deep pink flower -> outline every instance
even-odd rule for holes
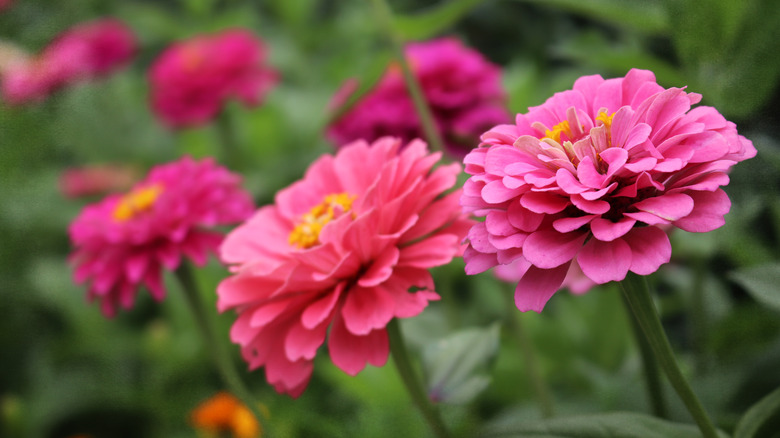
[[[440,160],[440,153],[428,154],[425,143],[417,140],[404,147],[398,139],[384,138],[371,144],[359,141],[343,147],[336,156],[324,155],[311,166],[303,179],[278,193],[275,205],[263,207],[246,223],[229,234],[220,250],[221,260],[232,265],[235,275],[223,281],[217,289],[219,311],[235,309],[239,315],[231,330],[231,340],[241,345],[242,354],[252,370],[264,365],[267,379],[278,391],[297,397],[308,384],[317,350],[325,341],[327,332],[330,357],[335,365],[354,376],[368,364],[383,366],[388,356],[387,324],[393,317],[406,318],[419,314],[431,300],[438,300],[428,268],[445,264],[461,253],[463,239],[471,221],[464,216],[458,204],[459,191],[445,193],[455,185],[461,165],[453,164],[432,168]]]
[[[267,51],[262,41],[246,30],[234,29],[210,36],[199,36],[172,45],[159,56],[150,69],[149,76],[151,87],[151,103],[154,110],[167,126],[182,127],[204,124],[214,118],[228,99],[235,98],[250,108],[261,104],[266,94],[278,82],[278,73],[266,64]]]
[[[409,44],[406,48],[406,56],[430,106],[439,130],[442,134],[449,152],[460,157],[476,146],[480,134],[492,126],[509,121],[509,115],[505,107],[506,94],[501,85],[500,68],[487,60],[478,52],[465,46],[457,40],[450,37],[425,42]],[[377,85],[352,108],[329,128],[328,135],[337,145],[361,138],[372,140],[388,135],[399,137],[406,141],[423,136],[423,131],[398,66],[393,64]],[[356,89],[355,82],[351,79],[335,94],[333,107],[343,103]]]
[[[707,232],[722,226],[731,203],[721,187],[729,182],[727,171],[734,164],[757,154],[751,142],[738,134],[735,126],[710,106],[691,108],[702,96],[676,88],[665,89],[658,85],[652,72],[633,69],[623,78],[605,80],[598,75],[579,78],[572,89],[557,94],[525,114],[518,114],[514,125],[498,125],[481,136],[483,143],[465,157],[466,172],[472,176],[466,182],[461,202],[465,210],[487,218],[469,231],[469,244],[464,254],[467,274],[476,274],[494,266],[515,263],[524,268],[515,293],[518,309],[540,311],[561,284],[574,261],[595,284],[623,280],[629,270],[640,275],[648,275],[670,260],[671,246],[665,229],[673,226],[691,232]]]
[[[12,104],[19,104],[42,100],[55,91],[78,81],[85,80],[108,74],[126,64],[132,57],[136,49],[136,42],[133,33],[119,20],[108,18],[77,25],[58,36],[37,55],[16,61],[2,70],[2,93],[5,100]]]
[[[156,167],[126,195],[112,195],[97,203],[86,207],[70,226],[69,234],[75,248],[69,259],[75,266],[74,278],[76,282],[89,282],[88,300],[100,300],[103,313],[109,317],[114,315],[118,306],[128,309],[132,307],[139,285],[144,284],[155,299],[162,300],[166,292],[161,279],[162,269],[173,270],[179,266],[182,256],[190,257],[197,265],[205,264],[209,251],[215,251],[223,237],[220,232],[209,230],[215,226],[237,223],[250,216],[254,208],[250,196],[239,186],[240,178],[214,163],[212,159],[197,161],[187,157],[177,161]]]

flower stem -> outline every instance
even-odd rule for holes
[[[406,347],[396,318],[393,318],[387,326],[391,354],[396,367],[403,382],[413,401],[424,417],[426,421],[436,437],[441,438],[448,438],[450,435],[444,423],[438,410],[431,402],[416,375],[412,367]]]
[[[241,163],[241,151],[237,140],[233,122],[229,113],[228,108],[224,108],[216,118],[214,124],[220,145],[220,150],[218,154],[222,163],[228,167],[232,168]]]
[[[636,340],[642,362],[644,378],[649,400],[653,414],[657,417],[662,418],[668,418],[668,413],[665,405],[663,388],[661,382],[658,364],[656,360],[651,346],[644,334],[636,316],[631,310],[630,304],[624,294],[624,303],[629,313],[628,317],[630,321],[633,333]]]
[[[660,365],[665,372],[670,382],[677,393],[694,419],[705,438],[717,438],[717,432],[708,415],[679,368],[669,341],[666,336],[654,304],[646,281],[643,277],[630,273],[620,284],[624,295]]]
[[[443,151],[444,144],[430,108],[425,98],[421,87],[418,81],[414,75],[404,53],[404,42],[402,38],[395,30],[393,26],[393,13],[386,0],[373,0],[374,8],[379,21],[384,28],[391,43],[397,61],[402,73],[405,83],[413,102],[416,111],[422,125],[423,131],[433,151]]]
[[[520,312],[516,309],[513,297],[513,294],[502,294],[508,297],[508,304],[507,302],[508,313],[506,317],[507,325],[518,342],[527,370],[529,380],[537,399],[541,413],[544,418],[550,418],[555,416],[554,402],[549,389],[544,378],[540,373],[537,355],[532,343],[524,327],[520,318]]]
[[[246,406],[250,409],[265,432],[268,433],[267,426],[263,423],[262,414],[259,408],[260,404],[245,385],[232,363],[228,353],[219,339],[215,324],[205,306],[197,287],[191,267],[184,261],[174,273],[181,284],[185,297],[191,309],[209,351],[224,382],[234,395],[241,399]]]

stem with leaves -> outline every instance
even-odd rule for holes
[[[717,432],[711,420],[679,368],[672,349],[664,330],[654,304],[645,278],[630,272],[620,284],[625,297],[660,365],[666,374],[671,384],[683,402],[705,438],[717,438]]]
[[[442,419],[439,411],[431,402],[421,383],[414,372],[398,323],[397,318],[393,318],[387,326],[390,348],[390,352],[399,374],[412,400],[422,414],[434,434],[438,438],[448,438],[450,435]]]

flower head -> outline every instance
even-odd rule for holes
[[[223,436],[222,433],[227,433],[234,438],[260,438],[262,434],[262,428],[252,412],[236,397],[226,392],[220,392],[202,403],[191,412],[191,421],[194,427],[214,437]]]
[[[216,116],[228,99],[235,98],[250,108],[261,104],[266,94],[278,81],[278,73],[266,65],[267,52],[264,43],[246,30],[234,29],[215,35],[204,35],[174,44],[162,53],[152,65],[149,74],[151,85],[151,105],[163,122],[172,127],[181,127],[198,125],[208,122]]]
[[[751,142],[738,134],[735,126],[710,106],[692,107],[702,96],[676,88],[665,89],[658,85],[652,72],[632,69],[625,77],[606,80],[599,76],[582,77],[575,82],[573,89],[559,93],[525,114],[518,114],[514,125],[499,125],[482,135],[483,143],[465,157],[466,171],[469,175],[461,202],[465,209],[486,219],[469,230],[469,244],[464,254],[467,274],[476,274],[497,265],[515,264],[519,271],[515,298],[518,309],[540,311],[564,280],[571,266],[576,264],[589,279],[598,284],[624,279],[628,271],[647,276],[670,260],[671,246],[666,231],[670,226],[693,232],[706,232],[722,226],[731,202],[721,187],[729,182],[727,171],[734,164],[757,154]]]
[[[128,62],[135,52],[137,43],[134,35],[130,29],[120,21],[112,18],[107,18],[77,25],[58,36],[38,54],[30,57],[22,62],[16,62],[3,71],[2,91],[5,100],[13,104],[18,104],[40,100],[57,90],[78,81],[89,79],[111,73]]]
[[[208,159],[198,162],[186,156],[181,160],[154,168],[145,179],[134,186],[127,194],[110,196],[95,204],[87,206],[70,226],[69,233],[75,249],[69,258],[75,266],[74,279],[78,282],[89,282],[88,298],[100,300],[103,313],[107,316],[113,316],[118,306],[128,309],[132,307],[139,285],[143,284],[157,300],[164,299],[165,291],[161,278],[162,269],[172,270],[178,268],[182,256],[188,257],[198,264],[205,264],[209,250],[214,252],[222,240],[222,234],[208,229],[215,226],[237,223],[247,218],[254,208],[250,196],[239,187],[240,178]]]
[[[502,90],[499,67],[489,62],[478,52],[468,48],[454,38],[443,38],[426,42],[408,44],[405,51],[406,56],[430,106],[437,125],[444,138],[449,153],[462,157],[478,143],[478,136],[487,129],[499,123],[504,123],[510,119],[505,107],[506,93]],[[372,140],[388,135],[399,137],[406,141],[423,136],[423,131],[398,66],[392,65],[375,88],[329,128],[328,134],[338,145],[360,138]],[[343,103],[356,88],[354,81],[348,81],[333,99],[335,104]]]
[[[232,265],[233,276],[223,281],[217,289],[219,311],[235,309],[239,315],[231,330],[231,339],[241,346],[242,354],[252,370],[264,365],[267,380],[280,392],[298,396],[308,384],[317,350],[325,341],[327,334],[330,357],[339,368],[351,375],[357,374],[368,364],[383,366],[388,356],[387,324],[393,318],[407,318],[419,314],[431,300],[438,300],[428,268],[445,264],[461,253],[461,242],[471,222],[458,207],[459,192],[445,193],[455,185],[460,166],[456,164],[434,167],[441,153],[428,154],[426,144],[417,140],[404,147],[398,139],[384,138],[370,144],[360,141],[342,147],[336,156],[324,155],[309,168],[304,179],[277,193],[275,205],[263,207],[248,221],[229,234],[220,249],[221,260]]]

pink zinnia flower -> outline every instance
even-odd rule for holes
[[[103,313],[109,317],[115,315],[117,306],[127,309],[132,307],[138,286],[144,284],[155,299],[162,300],[166,294],[161,278],[161,269],[174,270],[179,266],[182,256],[190,257],[197,265],[205,264],[209,250],[214,252],[222,240],[222,233],[208,229],[215,226],[237,223],[250,216],[254,208],[249,194],[239,187],[240,178],[214,163],[210,158],[199,162],[186,157],[178,161],[156,167],[127,194],[109,196],[100,202],[86,207],[70,226],[69,233],[75,249],[69,259],[75,266],[74,278],[76,282],[89,282],[88,300],[100,300]]]
[[[478,52],[465,46],[458,40],[451,38],[443,38],[435,40],[409,44],[404,51],[434,116],[438,128],[444,138],[449,153],[461,157],[477,145],[480,134],[494,125],[507,122],[510,118],[505,106],[506,94],[502,88],[500,68],[487,60]],[[362,138],[372,140],[388,135],[396,136],[405,141],[424,136],[422,127],[398,66],[394,64],[385,74],[377,85],[352,108],[329,128],[328,135],[338,144]],[[354,81],[348,81],[334,98],[333,107],[343,103],[356,88]]]
[[[219,310],[236,309],[238,317],[231,330],[231,340],[241,345],[242,354],[252,370],[265,365],[266,379],[279,391],[296,397],[304,391],[312,372],[314,356],[328,334],[329,353],[334,364],[350,375],[357,375],[368,363],[382,367],[388,356],[387,325],[393,317],[406,318],[419,314],[431,300],[438,300],[428,268],[445,264],[461,253],[461,243],[471,222],[458,207],[459,191],[446,193],[455,183],[461,165],[453,164],[432,168],[440,160],[440,153],[428,154],[426,144],[417,140],[404,147],[398,139],[384,138],[371,144],[361,141],[342,147],[336,156],[324,155],[311,166],[303,179],[278,193],[275,205],[263,207],[246,223],[229,234],[220,250],[221,260],[232,265],[235,275],[223,281],[217,289]]]
[[[572,89],[556,94],[541,106],[530,108],[528,114],[518,114],[514,125],[499,125],[482,135],[483,144],[465,157],[466,172],[472,175],[466,182],[461,202],[465,209],[487,219],[470,229],[465,257],[467,274],[476,274],[497,265],[516,263],[523,271],[514,295],[518,309],[539,311],[560,286],[571,266],[576,263],[586,276],[598,284],[624,279],[628,271],[647,276],[670,260],[671,246],[665,230],[671,226],[693,232],[707,232],[722,226],[731,202],[721,187],[729,182],[727,171],[734,164],[757,154],[751,142],[738,134],[735,126],[710,106],[691,108],[702,96],[676,88],[665,89],[658,85],[652,72],[632,69],[625,77],[606,80],[597,75],[579,78]]]
[[[215,117],[228,99],[235,98],[250,108],[261,104],[266,94],[278,82],[278,73],[266,64],[267,51],[262,41],[246,30],[234,29],[211,36],[200,36],[174,44],[161,54],[151,67],[149,74],[151,85],[151,103],[154,110],[165,123],[173,127],[200,125],[209,121]]]
[[[85,80],[108,74],[126,64],[132,57],[136,49],[136,42],[133,33],[119,20],[108,18],[77,25],[58,36],[36,56],[30,57],[22,62],[15,62],[2,72],[2,93],[6,101],[12,104],[19,104],[41,100],[57,90],[81,80]]]

